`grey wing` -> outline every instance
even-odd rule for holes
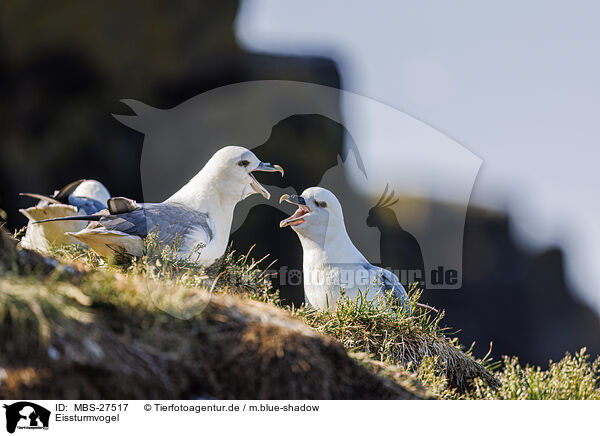
[[[160,204],[146,209],[146,215],[148,219],[148,231],[151,232],[157,230],[161,241],[170,243],[179,238],[185,238],[189,235],[201,231],[205,234],[203,243],[208,243],[213,237],[213,233],[208,214],[192,210],[186,207],[173,204],[168,205]]]
[[[100,220],[100,224],[108,230],[122,232],[131,235],[143,237],[147,236],[148,233],[147,228],[147,219],[142,207],[134,211],[115,215],[109,215],[103,216]]]
[[[205,231],[209,240],[212,239],[213,234],[209,224],[209,219],[207,214],[194,211],[184,207],[175,205],[157,204],[148,203],[150,204],[141,204],[139,208],[133,211],[104,217],[100,221],[102,225],[108,229],[142,237],[146,237],[150,232],[157,232],[160,240],[164,242],[171,242],[178,237],[184,238],[189,232],[194,231],[200,228]]]
[[[404,306],[408,300],[408,296],[406,291],[396,275],[389,271],[382,268],[376,267],[372,265],[368,266],[374,271],[377,276],[382,289],[387,292],[392,291],[394,297],[398,299]]]

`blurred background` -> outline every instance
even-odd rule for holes
[[[14,231],[27,223],[17,210],[32,204],[18,192],[48,193],[78,178],[100,179],[113,194],[143,200],[140,166],[144,135],[116,121],[111,114],[131,114],[119,99],[135,99],[161,109],[171,108],[201,93],[225,85],[254,80],[294,80],[342,88],[392,106],[452,138],[482,160],[468,207],[464,229],[462,288],[457,290],[425,290],[423,301],[446,311],[446,322],[467,346],[474,341],[476,355],[484,356],[493,340],[493,356],[517,355],[525,362],[543,365],[585,345],[592,354],[600,354],[600,238],[597,193],[600,134],[595,127],[600,111],[600,61],[596,46],[600,33],[594,19],[599,11],[593,2],[503,2],[494,6],[471,1],[442,4],[431,2],[378,2],[376,7],[364,3],[270,0],[179,2],[106,1],[99,4],[60,0],[52,2],[7,0],[0,5],[0,208],[7,212],[7,228]],[[268,140],[254,150],[262,160],[280,163],[286,170],[285,181],[268,179],[269,183],[301,190],[317,184],[343,160],[369,160],[385,152],[386,140],[381,122],[339,98],[340,118],[364,125],[374,147],[355,144],[341,124],[320,115],[294,115],[275,125]],[[382,235],[378,263],[397,268],[422,269],[421,247],[405,229],[407,218],[432,232],[443,232],[456,207],[433,188],[402,194],[400,209],[412,211],[404,217],[383,207],[369,210],[369,226],[378,228]],[[247,218],[232,235],[234,249],[245,252],[254,244],[256,258],[269,253],[279,266],[301,269],[301,249],[294,232],[277,230],[284,213],[263,203],[249,209]],[[370,208],[380,198],[380,186],[358,186],[356,177],[342,172],[338,181]],[[302,286],[275,282],[287,304],[302,302]],[[412,163],[382,158],[382,172],[400,172]]]

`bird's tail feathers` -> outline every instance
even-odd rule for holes
[[[29,193],[21,193],[18,195],[37,199],[38,200],[47,201],[48,203],[55,204],[61,204],[61,201],[60,201],[53,197],[41,194]]]
[[[116,255],[122,255],[125,253],[135,256],[142,256],[144,251],[144,243],[142,237],[126,234],[128,233],[100,228],[93,229],[87,228],[76,233],[72,232],[66,234],[72,236],[90,247],[95,252],[102,257],[109,258]]]
[[[44,206],[36,206],[25,209],[18,210],[29,220],[34,222],[49,219],[76,216],[78,212],[76,206],[61,204],[53,204],[55,203]]]
[[[42,223],[60,221],[70,221],[74,220],[89,221],[100,221],[100,219],[104,216],[100,215],[83,215],[79,216],[73,216],[54,218],[37,221],[36,221],[32,224],[37,224]]]

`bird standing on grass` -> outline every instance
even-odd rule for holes
[[[259,193],[268,199],[271,195],[255,178],[252,173],[256,171],[279,172],[283,175],[283,170],[280,166],[262,162],[247,148],[236,146],[228,146],[216,152],[197,175],[172,196],[161,203],[139,203],[122,197],[108,199],[108,208],[96,214],[83,217],[68,217],[57,220],[70,220],[83,219],[93,221],[84,229],[71,235],[89,246],[102,257],[126,255],[139,256],[144,254],[144,239],[150,232],[156,232],[161,246],[176,245],[178,259],[189,259],[205,266],[211,265],[225,253],[229,238],[234,209],[237,203],[252,194]]]
[[[81,231],[87,224],[83,221],[62,221],[50,223],[43,226],[33,225],[34,222],[42,220],[68,216],[76,216],[93,214],[107,207],[107,202],[110,197],[109,192],[103,184],[95,180],[88,180],[82,179],[71,183],[50,195],[46,195],[27,193],[21,193],[20,195],[38,199],[39,203],[35,206],[18,210],[29,220],[25,236],[21,239],[21,244],[24,248],[47,252],[51,247],[66,244],[77,244],[80,242],[66,233]]]
[[[371,265],[354,245],[347,234],[341,205],[335,195],[325,188],[313,187],[305,190],[300,196],[286,194],[281,197],[280,202],[286,201],[299,207],[294,214],[280,223],[280,227],[290,226],[298,234],[303,250],[303,264],[305,299],[308,306],[326,310],[335,310],[341,291],[351,299],[356,298],[361,292],[369,301],[378,298],[382,291],[391,292],[404,305],[408,304],[407,293],[396,275],[382,268]]]

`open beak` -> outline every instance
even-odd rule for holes
[[[269,163],[261,162],[256,168],[249,173],[251,180],[251,185],[255,192],[260,194],[264,196],[267,200],[270,199],[270,193],[257,181],[252,173],[253,171],[274,172],[280,172],[283,178],[284,172],[282,167],[278,165],[273,165]]]
[[[281,196],[279,202],[280,204],[284,201],[298,206],[298,208],[294,214],[288,218],[280,222],[280,227],[282,228],[288,226],[295,226],[300,224],[304,222],[304,218],[312,211],[306,204],[305,199],[301,196],[295,195],[285,194]]]
[[[46,201],[49,203],[54,204],[61,204],[61,201],[60,201],[53,197],[40,194],[28,193],[19,193],[20,196],[24,196],[34,198],[39,200]]]

